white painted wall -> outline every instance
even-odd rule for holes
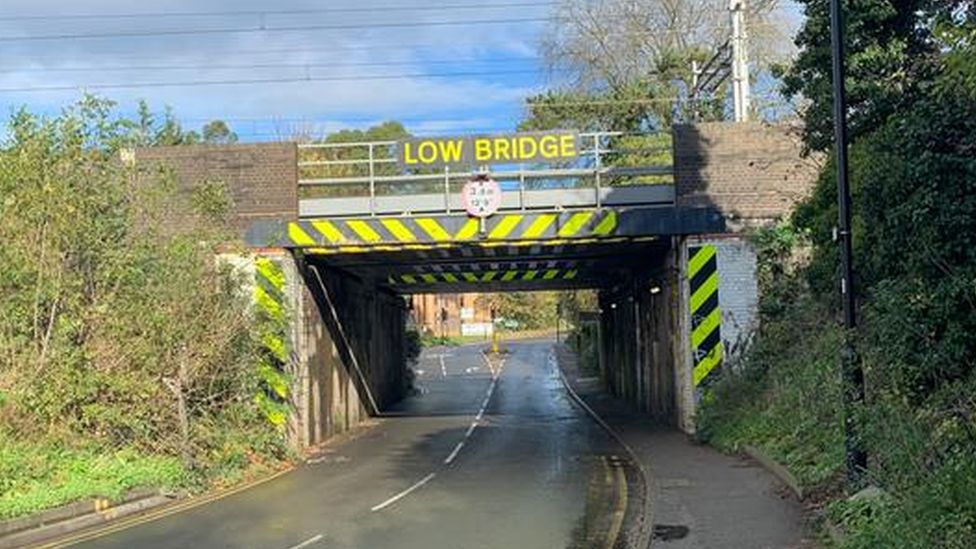
[[[725,355],[724,367],[732,366],[753,336],[758,325],[758,305],[757,256],[750,242],[737,235],[706,235],[686,238],[675,249],[678,301],[676,315],[677,325],[675,333],[675,362],[679,370],[675,377],[678,406],[678,427],[689,434],[695,432],[694,417],[699,396],[692,384],[693,363],[690,340],[689,281],[687,270],[688,247],[704,245],[712,245],[716,247],[719,278],[719,305],[722,312],[721,331]]]

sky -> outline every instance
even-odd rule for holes
[[[35,112],[52,114],[79,98],[84,89],[118,101],[123,112],[131,113],[142,98],[156,111],[168,106],[185,127],[195,130],[211,119],[225,119],[244,141],[284,140],[296,134],[320,135],[343,128],[363,128],[389,119],[401,120],[416,135],[511,131],[523,115],[523,99],[552,85],[554,76],[546,72],[536,50],[556,0],[280,0],[271,4],[266,0],[100,0],[3,0],[0,10],[0,113],[24,106]]]

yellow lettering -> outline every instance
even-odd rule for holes
[[[456,162],[454,163],[461,162],[463,145],[463,140],[457,139],[459,140],[439,141],[440,152],[443,162],[447,163]]]
[[[576,146],[575,137],[572,135],[564,135],[560,137],[560,146],[561,144],[560,156],[564,158],[569,158],[576,155]]]
[[[481,162],[489,161],[492,155],[491,142],[489,139],[476,139],[474,143],[475,145],[475,157],[476,161]]]
[[[546,135],[540,139],[539,144],[540,153],[543,157],[548,159],[557,158],[559,155],[559,149],[556,137],[551,135]]]
[[[418,156],[421,162],[426,164],[430,164],[436,161],[437,157],[437,147],[433,142],[425,141],[418,146]]]
[[[409,166],[447,164],[454,164],[471,161],[481,165],[492,163],[530,161],[534,159],[549,160],[571,159],[579,154],[577,136],[572,133],[555,133],[551,134],[519,134],[501,137],[497,136],[419,140],[402,143],[402,163]]]
[[[510,142],[505,138],[496,138],[494,141],[494,160],[500,160],[504,158],[506,160],[511,160],[510,149]]]
[[[538,153],[538,145],[534,137],[525,137],[520,140],[519,147],[519,158],[525,160],[534,158]]]

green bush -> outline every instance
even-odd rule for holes
[[[844,463],[842,419],[840,407],[841,396],[837,362],[841,333],[822,307],[811,301],[801,301],[792,306],[784,316],[765,323],[755,343],[737,369],[729,372],[703,399],[699,414],[699,436],[717,446],[730,451],[740,451],[745,444],[757,446],[788,467],[807,488],[827,486],[834,482]]]
[[[834,161],[825,166],[810,198],[800,204],[791,221],[792,231],[810,240],[810,247],[792,253],[808,260],[791,276],[784,255],[775,253],[776,234],[761,240],[762,329],[740,372],[721,380],[707,398],[700,420],[704,436],[720,445],[760,444],[770,450],[830,504],[829,517],[847,527],[846,548],[960,548],[976,546],[976,301],[976,21],[971,3],[957,2],[867,0],[849,3],[846,15],[850,36],[847,80],[850,103],[850,166],[857,296],[861,323],[852,335],[865,375],[866,399],[851,411],[856,440],[868,454],[867,481],[882,490],[885,496],[850,500],[828,479],[843,476],[838,345],[839,248],[831,235],[839,217]],[[831,116],[834,100],[828,85],[831,73],[828,13],[824,0],[800,0],[808,14],[796,41],[801,50],[785,76],[785,92],[811,101],[805,112],[804,144],[813,151],[832,149]],[[792,291],[775,280],[788,280]]]
[[[189,198],[177,194],[169,176],[147,166],[131,166],[121,159],[120,147],[145,143],[144,126],[113,116],[111,103],[88,97],[59,117],[43,119],[21,111],[12,118],[7,142],[0,148],[0,343],[0,438],[22,442],[2,449],[2,502],[8,516],[83,497],[115,494],[134,485],[203,485],[252,465],[284,458],[282,433],[262,416],[254,398],[261,390],[261,335],[253,326],[249,295],[244,295],[238,273],[214,260],[218,246],[232,242],[222,223],[229,195],[219,182],[206,181]],[[170,233],[157,231],[170,208],[196,209],[203,226]],[[158,130],[172,135],[171,124]]]
[[[19,441],[6,437],[0,437],[0,519],[18,516],[93,496],[117,498],[130,489],[141,487],[173,488],[187,484],[186,472],[178,457],[142,454],[131,448],[107,449],[96,447],[75,447],[54,441],[36,442]]]
[[[960,455],[920,478],[915,484],[894,496],[886,493],[883,497],[860,500],[842,499],[833,503],[828,510],[828,516],[845,530],[844,548],[852,549],[872,549],[882,547],[965,549],[971,548],[976,537],[976,506],[973,495],[976,490],[976,466],[971,457]]]

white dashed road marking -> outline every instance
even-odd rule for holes
[[[302,549],[320,541],[324,538],[322,534],[317,535],[287,549]]]
[[[385,501],[371,508],[372,513],[389,506],[423,486],[435,477],[437,473],[431,473],[410,487]]]
[[[504,360],[501,361],[497,370],[493,369],[488,356],[482,353],[492,372],[492,379],[475,419],[467,429],[461,441],[459,441],[442,463],[449,466],[457,457],[467,441],[472,435],[483,418],[504,366]],[[383,502],[371,508],[372,512],[379,511],[395,503],[429,482],[436,477],[436,473],[432,472],[413,485]],[[439,355],[442,373],[446,377],[446,366],[444,360],[444,355]]]

